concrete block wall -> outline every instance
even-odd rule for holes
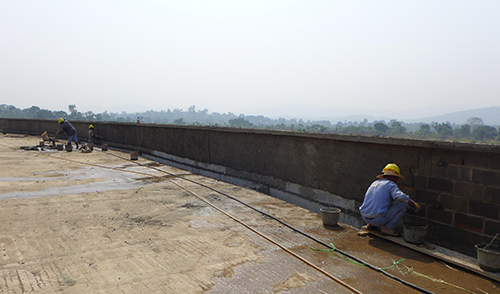
[[[414,189],[412,193],[417,201],[422,204],[422,209],[417,216],[428,221],[432,224],[431,237],[437,243],[457,243],[466,248],[473,248],[474,244],[483,243],[490,240],[496,233],[500,232],[500,175],[499,156],[497,151],[489,148],[493,146],[477,146],[482,148],[467,150],[433,150],[432,156],[422,161],[423,166],[414,173]],[[446,242],[439,241],[446,238]]]
[[[397,163],[406,179],[401,185],[402,189],[422,205],[420,213],[408,212],[408,220],[429,223],[428,241],[471,255],[475,254],[474,244],[489,242],[500,229],[500,146],[373,137],[299,133],[292,132],[146,124],[92,122],[96,128],[96,133],[104,137],[111,147],[125,148],[166,159],[172,164],[226,180],[254,185],[258,190],[283,199],[296,199],[298,204],[317,212],[321,206],[339,206],[342,210],[341,221],[357,226],[362,224],[358,209],[367,188],[387,163],[393,162]],[[46,130],[53,134],[57,129],[57,122],[50,120],[0,119],[0,128],[9,132],[40,134]],[[89,122],[76,122],[72,124],[77,128],[80,140],[86,138]]]

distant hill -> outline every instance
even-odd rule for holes
[[[474,117],[478,117],[482,119],[485,125],[496,126],[500,125],[500,105],[495,107],[490,107],[475,109],[461,111],[435,116],[426,117],[417,119],[403,120],[405,122],[410,123],[425,122],[423,123],[440,122],[447,122],[459,124],[465,124],[469,118]]]
[[[340,121],[341,123],[352,121],[362,122],[365,118],[370,122],[383,120],[387,122],[393,119],[407,123],[415,123],[448,122],[458,124],[465,124],[467,120],[472,117],[478,117],[482,119],[485,125],[496,126],[500,125],[500,106],[480,108],[453,112],[445,114],[412,119],[408,119],[383,116],[377,116],[361,114],[355,114],[357,111],[353,108],[348,109],[344,108],[332,109],[306,105],[297,105],[295,106],[285,106],[278,108],[271,108],[261,109],[252,113],[274,118],[283,117],[289,119],[293,118],[316,121],[321,120],[327,120],[334,124]],[[422,108],[413,112],[423,113]],[[360,113],[365,112],[362,110],[358,111]],[[432,109],[435,114],[436,109]],[[401,115],[401,113],[396,114]]]
[[[371,112],[358,108],[330,108],[305,105],[286,106],[249,111],[244,111],[233,113],[208,113],[208,110],[197,111],[193,108],[186,111],[179,109],[156,111],[151,110],[142,112],[137,110],[128,114],[125,109],[118,113],[107,110],[102,113],[92,111],[74,114],[70,114],[63,111],[52,111],[34,106],[24,109],[19,109],[12,105],[0,104],[0,117],[9,118],[13,117],[28,118],[47,118],[68,117],[72,119],[134,121],[139,115],[148,123],[171,123],[182,118],[182,123],[190,123],[197,122],[207,124],[223,124],[239,116],[243,115],[249,118],[253,116],[252,123],[265,125],[281,123],[283,119],[290,120],[289,124],[322,123],[331,124],[357,122],[362,122],[366,119],[370,123],[377,121],[383,121],[387,123],[394,119],[408,124],[429,123],[435,122],[442,123],[448,122],[458,125],[466,124],[469,118],[474,117],[481,118],[486,126],[500,126],[500,106],[496,106],[452,112],[445,114],[416,118],[408,118],[408,113],[413,111],[413,117],[422,113],[440,113],[440,108],[427,110],[411,107],[405,112],[396,112],[397,117],[390,117],[381,113],[372,115],[361,114]]]
[[[299,119],[317,121],[327,120],[334,124],[340,121],[341,123],[352,121],[352,122],[356,121],[361,122],[366,118],[370,122],[377,120],[384,120],[388,121],[392,118],[381,116],[366,115],[361,113],[366,112],[366,111],[353,108],[333,108],[321,107],[304,104],[298,105],[286,105],[278,107],[272,107],[256,109],[252,111],[246,110],[242,110],[240,111],[246,115],[262,115],[271,118],[276,119],[281,117],[287,119]]]

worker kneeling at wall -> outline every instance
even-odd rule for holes
[[[393,236],[400,236],[395,230],[398,223],[405,214],[409,206],[417,212],[420,210],[419,204],[415,202],[407,195],[400,190],[397,184],[398,181],[404,181],[405,179],[400,173],[399,167],[395,163],[390,163],[383,169],[382,174],[377,176],[378,180],[373,182],[368,189],[365,195],[363,203],[359,208],[361,214],[363,219],[368,225],[362,228],[373,230],[380,227],[382,234]]]

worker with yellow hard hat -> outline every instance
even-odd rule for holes
[[[88,140],[89,144],[88,146],[91,151],[93,150],[93,145],[94,147],[95,143],[96,136],[94,132],[94,127],[91,123],[89,126],[88,135]]]
[[[56,139],[58,134],[66,133],[68,137],[68,145],[71,145],[71,142],[75,142],[76,146],[76,150],[77,149],[79,148],[77,136],[77,132],[76,130],[69,121],[63,118],[59,118],[58,120],[59,126],[58,131],[56,134]]]
[[[366,192],[363,203],[359,208],[362,218],[368,224],[362,228],[374,230],[380,229],[382,234],[393,236],[399,236],[396,227],[398,223],[404,216],[408,208],[414,209],[417,213],[420,209],[419,204],[411,199],[408,195],[402,192],[397,185],[397,181],[403,181],[406,179],[400,173],[399,167],[394,163],[389,163],[384,168],[381,174],[377,176],[377,180],[372,183]]]
[[[88,146],[92,151],[94,146],[97,144],[101,144],[101,142],[99,142],[105,138],[101,136],[96,134],[95,132],[95,128],[93,124],[91,124],[87,127],[89,128],[88,133],[88,142],[89,142]]]

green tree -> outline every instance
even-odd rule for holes
[[[494,139],[497,135],[497,131],[494,127],[488,126],[483,126],[485,125],[476,127],[476,129],[472,131],[471,135],[477,140],[479,141],[483,141],[485,138],[490,139]]]
[[[91,111],[87,111],[86,113],[85,111],[84,118],[87,120],[93,121],[96,120],[96,115]]]
[[[454,135],[459,138],[464,138],[469,136],[471,132],[471,126],[467,124],[463,124],[459,129],[455,129],[454,131]]]
[[[54,117],[57,118],[62,118],[67,117],[68,114],[64,111],[57,111],[54,113]]]
[[[325,126],[317,124],[315,124],[309,127],[305,128],[304,127],[301,123],[296,130],[300,131],[304,131],[304,130],[312,132],[326,132],[327,130],[327,128]]]
[[[390,133],[397,136],[398,135],[402,135],[406,133],[407,131],[407,129],[401,124],[403,123],[395,120],[393,121],[391,121],[391,125],[389,129]]]
[[[250,122],[242,117],[238,117],[240,118],[233,119],[229,119],[228,122],[229,126],[237,128],[251,128],[255,126]]]
[[[339,121],[338,121],[336,125],[334,127],[334,131],[337,132],[341,132],[343,127],[343,123]]]
[[[76,114],[77,112],[76,105],[74,104],[70,104],[72,105],[68,105],[68,110],[69,108],[70,115]]]
[[[180,118],[175,120],[174,119],[173,124],[180,125],[184,125],[186,124],[183,119],[184,118]]]
[[[37,118],[37,114],[41,109],[37,106],[33,106],[30,108],[25,109],[24,108],[23,113],[25,113],[27,118]]]
[[[69,113],[70,111],[69,118],[72,119],[79,120],[83,119],[83,117],[82,113],[78,112],[75,104],[70,104],[72,105],[68,105]]]
[[[420,124],[420,128],[416,133],[424,138],[428,135],[430,134],[430,125],[426,124],[422,124],[421,126]]]
[[[373,127],[377,135],[382,135],[387,133],[389,129],[389,127],[383,123],[381,122],[376,122]]]
[[[449,122],[443,123],[440,124],[436,122],[432,122],[431,125],[436,131],[443,139],[448,135],[452,135],[453,133],[453,129],[450,124]]]
[[[36,113],[36,117],[34,118],[43,119],[49,119],[57,117],[50,111],[45,109],[42,109]]]
[[[468,119],[467,118],[467,122],[471,127],[472,131],[476,129],[478,127],[483,125],[484,123],[482,119],[478,117],[472,117]]]

